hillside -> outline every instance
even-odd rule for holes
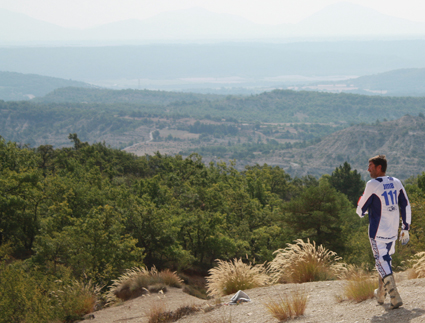
[[[361,124],[352,126],[334,133],[324,138],[318,143],[305,148],[278,152],[269,158],[259,158],[258,162],[281,166],[292,174],[304,175],[309,174],[319,175],[331,172],[346,160],[367,179],[369,175],[367,171],[367,162],[369,158],[378,154],[386,154],[389,161],[388,174],[404,179],[425,171],[425,154],[423,149],[425,145],[425,117],[419,117],[405,116],[397,120],[382,122],[370,125]]]
[[[177,115],[198,118],[202,118],[208,115],[219,120],[223,118],[232,118],[242,122],[282,122],[327,123],[331,122],[348,124],[364,122],[369,123],[381,119],[384,114],[387,120],[399,118],[406,114],[416,115],[425,112],[425,98],[399,97],[382,97],[348,94],[321,93],[312,91],[275,90],[251,96],[225,96],[202,94],[161,91],[137,90],[119,90],[67,88],[57,90],[38,100],[40,104],[47,103],[93,103],[110,104],[115,103],[134,104],[133,110],[143,111],[144,107],[137,104],[167,106],[166,111],[157,112],[164,116],[170,116]]]
[[[373,154],[386,153],[390,160],[390,173],[403,179],[422,172],[425,167],[423,149],[425,141],[425,126],[423,117],[425,98],[403,97],[377,97],[346,94],[335,94],[314,92],[274,91],[247,97],[226,96],[216,100],[205,100],[207,96],[156,91],[78,89],[68,88],[55,91],[60,94],[56,98],[68,100],[70,94],[76,94],[73,100],[88,99],[92,102],[72,103],[34,102],[0,102],[0,135],[7,139],[36,146],[48,144],[58,147],[69,145],[68,133],[77,133],[82,141],[103,142],[139,155],[153,154],[157,151],[167,154],[181,154],[186,156],[194,152],[203,155],[206,162],[219,159],[236,160],[238,169],[243,169],[247,164],[264,163],[281,166],[292,176],[300,176],[308,174],[319,175],[331,172],[346,160],[366,176],[365,167],[367,159]],[[102,104],[103,96],[116,103]],[[348,123],[360,123],[350,127]]]
[[[165,91],[143,90],[135,90],[131,89],[119,90],[104,89],[98,88],[65,87],[56,89],[43,97],[36,100],[37,102],[60,103],[102,103],[106,104],[119,103],[148,104],[165,105],[177,102],[189,102],[207,100],[216,100],[223,99],[225,96],[202,94]]]
[[[337,300],[338,295],[341,295],[345,281],[329,281],[305,283],[301,285],[297,284],[288,284],[244,290],[251,297],[252,303],[243,303],[237,306],[228,306],[224,304],[229,302],[230,296],[221,298],[222,304],[207,312],[202,311],[184,317],[178,322],[187,323],[204,323],[221,322],[244,323],[275,323],[279,322],[267,312],[264,305],[284,294],[297,288],[304,289],[309,295],[305,315],[294,320],[294,322],[304,323],[313,322],[329,323],[342,322],[376,322],[395,323],[404,322],[419,323],[425,321],[425,312],[423,292],[425,285],[425,279],[399,281],[398,289],[406,305],[396,310],[389,310],[388,297],[385,305],[379,306],[374,298],[359,303]],[[126,302],[120,306],[109,308],[93,313],[94,319],[89,322],[98,323],[126,322],[131,323],[139,322],[147,323],[149,310],[154,306],[164,305],[168,310],[175,310],[181,306],[196,305],[206,309],[208,301],[202,301],[172,288],[170,293],[160,297],[153,295],[149,297],[140,297]]]
[[[425,68],[414,68],[410,69],[400,69],[368,76],[364,76],[347,81],[360,89],[372,91],[379,91],[387,95],[398,96],[402,95],[407,96],[425,96]]]
[[[58,88],[65,87],[70,87],[70,86],[83,88],[86,87],[91,87],[91,85],[83,82],[68,80],[52,77],[44,76],[33,74],[26,74],[11,72],[0,71],[0,100],[11,101],[27,100],[43,96],[52,91]]]
[[[346,161],[363,175],[364,179],[368,179],[367,162],[369,158],[378,154],[386,154],[389,160],[388,174],[404,179],[425,171],[425,154],[423,150],[425,146],[425,120],[424,116],[414,117],[407,115],[399,119],[371,124],[360,124],[349,127],[306,143],[292,141],[291,145],[284,144],[265,136],[261,137],[261,128],[256,135],[268,143],[258,144],[234,144],[230,146],[225,142],[207,147],[198,146],[179,153],[187,155],[191,152],[198,152],[203,155],[206,161],[223,159],[227,161],[235,159],[238,168],[243,169],[246,164],[262,164],[277,165],[281,167],[292,176],[300,176],[309,175],[320,176],[324,174],[329,174]],[[140,155],[148,152],[152,153],[155,149],[152,144],[164,151],[160,143],[146,143],[128,148],[126,149]]]
[[[399,96],[425,96],[425,88],[424,84],[425,78],[425,68],[410,68],[408,69],[399,69],[377,74],[363,76],[335,82],[316,82],[309,85],[290,87],[294,89],[309,90],[315,90],[329,92],[341,92],[361,94],[372,95]]]

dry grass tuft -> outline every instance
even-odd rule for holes
[[[411,279],[421,278],[425,278],[425,252],[419,252],[411,257],[406,263],[407,263],[408,271],[408,278]]]
[[[168,286],[173,287],[178,287],[178,288],[182,287],[182,283],[183,283],[182,279],[175,273],[177,272],[172,272],[168,269],[167,269],[160,272],[157,272],[156,274],[160,280],[160,282]],[[151,271],[152,273],[152,268]]]
[[[241,259],[235,259],[233,261],[225,262],[227,261],[217,260],[218,266],[209,270],[210,275],[207,279],[207,293],[214,297],[219,297],[235,293],[239,290],[245,290],[266,285],[269,283],[270,279],[266,272],[266,269],[264,265],[255,265],[243,263]]]
[[[149,317],[148,323],[162,323],[175,322],[183,317],[191,314],[200,310],[199,308],[194,305],[186,305],[180,307],[174,311],[167,311],[164,303],[156,303],[152,305],[148,314],[148,319]]]
[[[287,294],[278,296],[278,299],[271,299],[268,303],[264,304],[269,313],[274,317],[280,321],[284,321],[287,320],[304,315],[307,303],[307,293],[303,290],[297,289],[292,291],[289,296]]]
[[[220,313],[218,318],[216,315],[214,318],[209,318],[204,320],[203,322],[206,323],[232,323],[232,312],[231,308],[222,307],[222,310],[218,313]]]
[[[156,323],[165,322],[166,316],[165,318],[167,312],[165,304],[161,302],[157,303],[154,303],[150,308],[147,316],[149,317],[148,323]]]
[[[182,280],[178,277],[176,273],[168,270],[158,272],[156,268],[152,267],[150,271],[143,267],[135,267],[128,270],[116,280],[112,284],[106,296],[108,304],[115,303],[118,299],[123,300],[128,300],[149,293],[149,291],[156,292],[160,290],[166,293],[166,286],[178,287],[182,287]]]
[[[269,265],[269,270],[274,282],[288,282],[299,283],[335,279],[341,272],[345,271],[345,265],[339,262],[341,259],[336,253],[325,248],[321,245],[317,247],[314,241],[311,244],[309,239],[305,242],[298,238],[294,244],[287,244],[286,249],[280,249],[274,252],[276,255],[274,259]]]
[[[347,277],[347,282],[345,286],[344,285],[343,295],[338,297],[341,300],[346,299],[354,301],[358,303],[363,301],[374,297],[374,290],[378,288],[378,277],[375,275],[371,275],[367,273],[362,269],[353,267],[350,273]]]

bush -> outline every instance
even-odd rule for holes
[[[123,300],[128,300],[142,295],[146,293],[149,293],[150,287],[157,290],[159,286],[182,287],[182,280],[178,277],[176,273],[169,270],[158,272],[156,268],[152,267],[150,271],[144,267],[135,267],[128,270],[116,280],[112,284],[107,294],[108,304],[117,301],[117,298]],[[159,288],[164,291],[164,287]]]
[[[207,293],[212,296],[219,297],[235,293],[239,290],[244,290],[266,285],[270,279],[266,272],[266,269],[264,265],[252,265],[243,263],[241,259],[235,259],[233,261],[225,262],[227,261],[217,260],[218,266],[209,270],[210,275],[207,279]]]
[[[274,317],[280,321],[284,321],[293,318],[303,315],[305,311],[307,303],[307,294],[304,290],[297,289],[292,291],[289,296],[287,294],[283,295],[278,295],[278,300],[270,300],[269,303],[264,304],[269,313]]]
[[[305,242],[299,239],[293,244],[287,244],[287,248],[275,251],[276,256],[269,265],[269,269],[274,282],[290,282],[299,283],[335,279],[339,273],[344,270],[344,265],[339,263],[340,257],[334,252],[326,249],[321,245],[316,248],[315,242],[311,243],[309,239]]]
[[[35,322],[46,323],[55,318],[55,314],[51,310],[52,300],[48,295],[44,287],[48,284],[45,279],[38,281],[31,275],[18,266],[6,265],[0,266],[0,323],[6,323]]]
[[[11,265],[0,265],[0,323],[27,322],[35,322],[40,323],[58,320],[62,322],[71,322],[81,319],[84,315],[94,311],[97,301],[97,297],[99,293],[99,288],[90,283],[85,284],[71,279],[70,271],[65,268],[60,275],[61,280],[57,279],[58,277],[34,270],[25,270],[23,264],[18,262]]]

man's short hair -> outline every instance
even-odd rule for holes
[[[384,155],[380,155],[373,157],[369,159],[369,162],[372,162],[375,166],[376,167],[380,165],[381,166],[381,170],[384,174],[386,171],[387,167],[387,163],[386,156]]]

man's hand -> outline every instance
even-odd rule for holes
[[[401,230],[399,238],[399,242],[400,241],[402,245],[406,245],[409,241],[410,239],[409,235],[409,231],[407,230]]]

